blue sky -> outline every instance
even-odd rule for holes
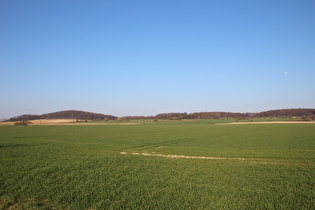
[[[233,112],[257,112],[271,109],[294,108],[315,108],[315,1],[311,0],[189,0],[119,0],[115,1],[51,0],[0,0],[0,118],[7,118],[23,114],[40,114],[64,110],[82,110],[119,116],[136,115],[152,115],[168,112],[228,111]]]

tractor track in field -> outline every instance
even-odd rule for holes
[[[129,155],[148,156],[152,156],[170,158],[174,158],[191,159],[195,159],[214,160],[233,160],[246,161],[254,163],[269,164],[286,164],[285,162],[281,161],[282,162],[278,161],[278,162],[271,158],[269,162],[268,159],[249,158],[233,157],[219,157],[201,156],[196,156],[178,155],[165,154],[149,153],[131,152],[120,152],[120,154],[125,155]]]

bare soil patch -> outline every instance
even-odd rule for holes
[[[28,125],[128,125],[141,124],[139,123],[105,123],[101,122],[97,123],[89,122],[78,122],[74,119],[44,119],[40,120],[33,120],[27,121],[31,123]],[[0,122],[0,125],[14,125],[15,122]]]
[[[14,122],[0,122],[0,125],[14,125]]]
[[[113,126],[118,125],[116,126],[126,125],[130,125],[141,124],[139,123],[84,123],[86,122],[82,123],[72,122],[74,123],[50,123],[34,124],[37,125],[73,125],[77,126],[84,125],[109,125]]]

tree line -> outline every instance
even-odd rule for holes
[[[245,113],[231,112],[199,112],[187,114],[186,112],[182,113],[164,113],[158,114],[154,116],[146,116],[148,117],[140,116],[129,116],[121,118],[123,119],[160,119],[171,120],[194,119],[240,119],[263,118],[274,118],[278,117],[283,118],[288,118],[301,117],[302,119],[313,120],[315,119],[315,109],[282,109],[278,110],[273,110],[256,113],[248,113],[250,112]]]
[[[171,120],[194,119],[240,119],[263,118],[271,118],[282,117],[289,118],[300,117],[305,120],[315,120],[315,109],[281,109],[279,110],[272,110],[256,113],[248,113],[226,112],[199,112],[187,114],[186,112],[182,113],[164,113],[158,114],[154,116],[126,116],[121,118],[111,115],[107,115],[88,112],[71,110],[65,111],[55,112],[47,114],[39,115],[31,115],[27,114],[16,117],[11,118],[7,121],[23,121],[41,119],[67,119],[90,120],[96,121],[105,120],[118,120],[151,119]]]

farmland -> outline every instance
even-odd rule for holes
[[[9,208],[109,209],[127,208],[136,209],[259,209],[264,208],[315,209],[315,124],[217,124],[229,121],[217,120],[183,120],[177,121],[143,122],[139,124],[120,125],[94,124],[84,126],[66,125],[0,126],[0,204],[4,209]]]

